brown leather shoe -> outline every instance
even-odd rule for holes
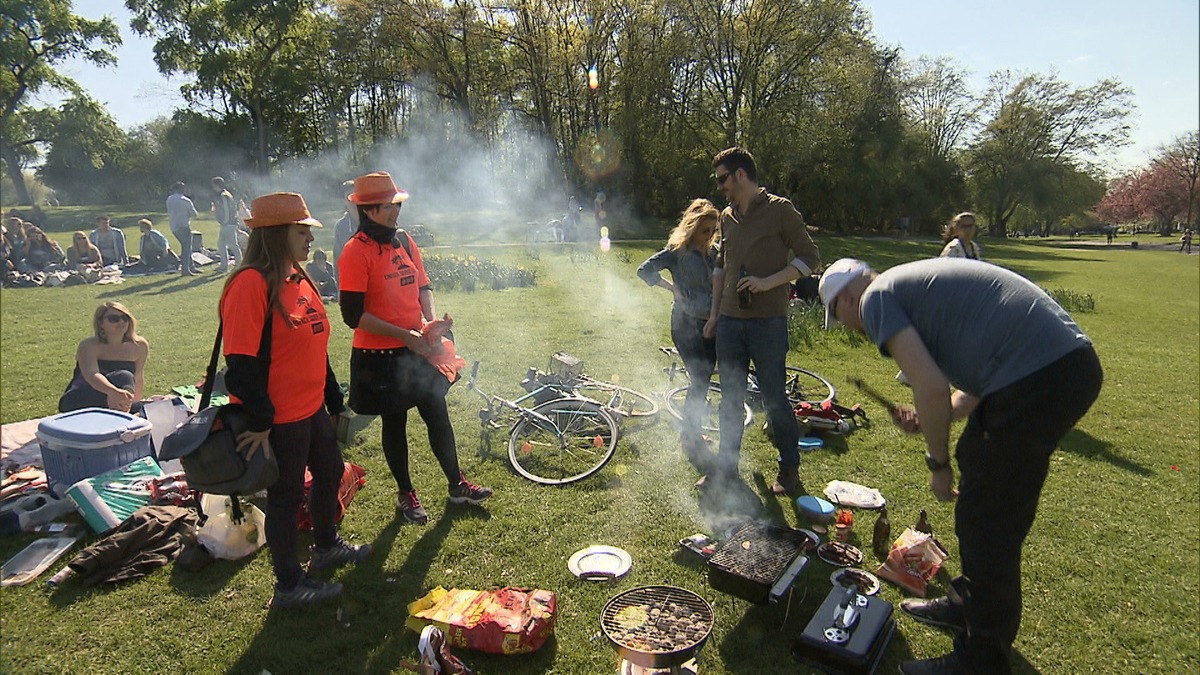
[[[798,474],[798,466],[780,466],[775,482],[771,487],[772,493],[777,495],[792,494],[796,492],[800,486],[800,482]]]

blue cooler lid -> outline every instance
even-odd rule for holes
[[[152,426],[148,420],[125,412],[101,408],[86,408],[59,414],[45,419],[39,423],[37,433],[39,437],[45,436],[66,444],[81,444],[116,441],[128,442],[146,434],[151,430]]]
[[[823,499],[809,495],[797,498],[796,503],[799,509],[807,516],[811,519],[821,521],[828,520],[832,518],[834,511],[833,505],[829,502]]]

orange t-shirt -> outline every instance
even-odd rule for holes
[[[364,312],[369,313],[391,324],[407,329],[421,329],[423,322],[419,298],[420,288],[430,285],[419,251],[409,236],[411,257],[402,245],[394,248],[389,244],[379,244],[359,231],[345,246],[338,261],[339,287],[342,292],[364,293]],[[370,333],[360,327],[354,330],[353,347],[367,349],[391,349],[405,346],[402,340]]]
[[[268,378],[268,394],[275,409],[274,424],[282,424],[302,420],[311,416],[323,405],[330,323],[318,292],[307,280],[285,282],[280,289],[280,300],[288,319],[284,319],[278,311],[272,312],[271,359]],[[253,269],[237,274],[221,300],[221,315],[224,321],[223,352],[226,356],[232,354],[257,356],[267,313],[267,285],[264,276]]]

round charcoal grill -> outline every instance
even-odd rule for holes
[[[714,622],[713,609],[700,595],[684,589],[670,586],[646,586],[628,590],[612,598],[602,610],[600,624],[605,635],[618,651],[620,657],[634,664],[647,668],[675,668],[690,660],[709,638]]]

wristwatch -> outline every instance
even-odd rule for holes
[[[927,453],[925,455],[925,462],[929,471],[934,472],[949,468],[950,464],[949,457],[944,461],[937,461],[931,454]]]

